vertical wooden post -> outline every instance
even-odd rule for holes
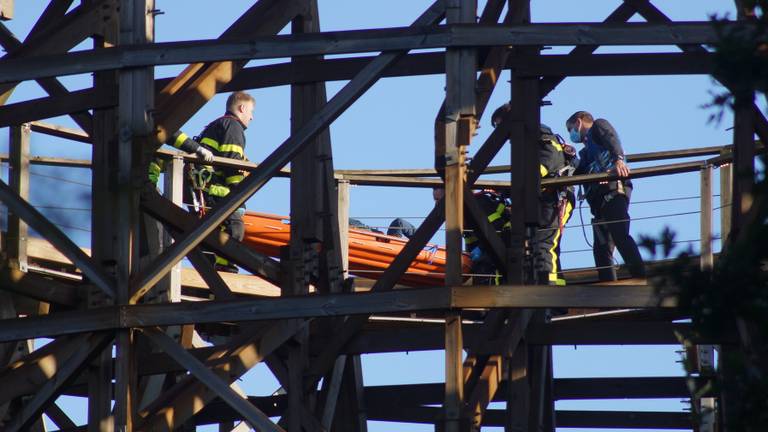
[[[10,127],[9,148],[9,187],[24,200],[29,200],[29,171],[30,141],[31,131],[29,123]],[[8,213],[8,233],[5,246],[10,266],[17,268],[23,272],[27,272],[27,243],[28,229],[27,224],[14,214]]]
[[[511,78],[511,115],[512,125],[510,131],[511,157],[511,185],[510,196],[512,204],[518,211],[512,212],[507,282],[514,285],[533,282],[533,270],[529,255],[538,221],[540,180],[538,154],[535,143],[539,140],[540,114],[540,103],[541,99],[538,78],[522,78],[513,74]],[[507,420],[505,431],[528,431],[540,426],[542,419],[542,403],[545,391],[546,376],[542,370],[537,370],[541,379],[533,380],[534,390],[537,399],[535,409],[531,409],[531,378],[532,372],[529,368],[529,348],[524,338],[519,344],[510,362],[508,379]],[[508,5],[516,23],[527,23],[531,21],[530,0],[510,1]],[[520,49],[520,56],[538,56],[538,47]],[[539,347],[535,357],[542,359],[546,352],[545,347]],[[539,368],[544,364],[540,361],[534,365]]]
[[[743,217],[751,207],[753,198],[754,176],[754,124],[755,118],[753,110],[754,92],[744,92],[747,94],[735,93],[734,111],[733,178],[731,217],[731,233],[738,232],[742,227]]]
[[[713,210],[712,199],[712,174],[713,168],[710,164],[701,168],[700,179],[701,210],[700,221],[700,232],[701,244],[700,248],[701,270],[708,270],[712,268],[713,264],[712,237],[712,214]]]
[[[164,187],[164,196],[178,206],[183,206],[183,175],[184,163],[183,158],[178,155],[167,161],[165,166]],[[167,279],[169,298],[170,302],[181,302],[181,263],[177,263],[173,268]],[[164,232],[164,247],[168,247],[172,242],[172,238],[169,233]]]
[[[116,110],[111,108],[95,109],[93,113],[92,184],[92,232],[91,239],[92,257],[114,277],[116,273],[116,258],[114,248],[116,241],[114,203],[114,195],[116,190],[114,174],[117,170],[115,151],[117,135]],[[90,366],[88,372],[88,432],[113,432],[114,420],[112,416],[113,384],[113,361],[111,346],[101,353]],[[113,46],[117,43],[118,21],[116,3],[111,3],[110,8],[102,11],[104,18],[102,35],[94,38],[94,49],[101,49]],[[94,73],[94,89],[105,92],[117,86],[117,74],[113,71]],[[113,301],[96,288],[89,290],[88,299],[88,307],[103,307]],[[92,5],[97,0],[87,0]]]
[[[350,185],[348,180],[337,180],[338,206],[338,220],[340,235],[340,244],[342,267],[342,276],[345,281],[349,276],[349,227]]]
[[[445,140],[445,186],[446,245],[447,253],[445,282],[449,287],[462,284],[462,264],[463,202],[464,187],[466,178],[465,154],[476,127],[475,105],[476,51],[464,48],[459,49],[449,48],[446,53]],[[445,328],[445,398],[444,407],[446,432],[456,432],[468,430],[469,423],[464,413],[464,385],[462,361],[463,344],[460,312],[451,312],[446,315]],[[475,23],[477,10],[477,0],[447,0],[446,5],[446,18],[448,24],[461,23]]]
[[[119,305],[128,304],[131,296],[130,279],[139,269],[137,240],[139,211],[139,192],[147,180],[147,166],[143,162],[142,153],[146,150],[148,139],[153,130],[153,123],[150,113],[154,105],[154,68],[149,67],[128,70],[119,72],[119,94],[117,147],[115,153],[117,157],[116,232],[117,243],[116,258],[116,300]],[[128,329],[118,331],[115,364],[115,429],[122,432],[131,432],[134,427],[137,400],[136,396],[137,384],[134,331]],[[119,44],[142,44],[154,42],[154,0],[124,1],[120,2]]]
[[[720,186],[720,229],[721,249],[724,249],[730,234],[731,220],[732,192],[732,164],[719,166],[720,174],[719,178]],[[725,154],[725,151],[720,154]]]
[[[508,371],[507,380],[508,388],[505,432],[516,432],[527,431],[529,428],[528,418],[529,420],[530,392],[528,370],[528,347],[525,340],[521,340],[511,359]]]

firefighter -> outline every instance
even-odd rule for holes
[[[565,285],[565,281],[562,277],[562,268],[560,262],[560,245],[564,226],[570,218],[575,202],[575,197],[572,187],[546,187],[541,189],[539,197],[539,219],[536,233],[533,243],[533,265],[538,283],[549,285]],[[571,175],[577,163],[575,149],[571,146],[567,145],[563,139],[552,131],[548,126],[541,124],[538,144],[539,168],[542,179]],[[498,126],[511,108],[508,103],[498,108],[493,114],[491,119],[494,127]]]
[[[465,212],[464,218],[465,222],[463,235],[465,250],[470,256],[472,262],[471,271],[474,285],[498,285],[503,284],[505,279],[488,251],[489,249],[475,233],[477,227],[470,215]],[[509,247],[510,239],[511,217],[508,200],[502,194],[490,189],[486,189],[473,194],[483,212],[487,215],[487,220],[502,239],[507,247]],[[436,201],[444,197],[444,189],[436,187],[433,191],[433,199]]]
[[[245,154],[246,141],[244,133],[252,119],[255,101],[251,94],[239,91],[231,93],[226,102],[226,110],[225,114],[207,125],[199,137],[199,142],[201,146],[211,151],[215,156],[239,160],[247,160]],[[225,167],[193,166],[190,170],[191,184],[199,193],[198,211],[201,215],[205,213],[206,209],[214,207],[226,197],[234,187],[238,185],[244,178],[244,172],[234,168]],[[238,241],[242,241],[244,234],[244,228],[243,217],[246,209],[242,207],[231,214],[223,224],[222,230]],[[215,266],[218,270],[238,273],[237,267],[230,263],[222,257],[215,256]]]

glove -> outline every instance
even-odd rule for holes
[[[478,247],[474,247],[470,253],[470,258],[474,263],[474,261],[478,261],[482,258],[483,254],[483,251]]]
[[[203,159],[203,161],[207,162],[211,162],[214,160],[214,156],[212,152],[204,147],[200,146],[195,152],[198,156],[199,158]]]

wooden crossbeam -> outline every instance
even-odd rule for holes
[[[185,123],[209,100],[237,75],[246,63],[246,58],[238,61],[229,61],[209,63],[192,63],[187,68],[160,91],[157,102],[158,113],[156,142],[162,143]],[[220,40],[227,40],[236,37],[245,37],[250,38],[276,34],[298,14],[306,10],[307,0],[260,0],[253,6],[220,36]]]
[[[630,19],[635,13],[635,8],[627,3],[622,3],[602,22],[608,24],[623,23]],[[565,71],[558,75],[544,77],[541,81],[539,89],[542,100],[547,95],[569,75]],[[568,55],[568,58],[574,59],[577,63],[590,63],[584,59],[599,48],[599,44],[590,44],[575,47]],[[537,59],[532,59],[533,62],[540,61]]]
[[[86,51],[61,55],[48,55],[32,58],[0,60],[0,83],[125,68],[192,63],[201,61],[212,62],[276,58],[291,56],[305,56],[419,49],[510,45],[523,46],[558,45],[650,45],[709,44],[717,42],[717,36],[710,22],[687,22],[658,24],[636,23],[612,24],[530,24],[523,26],[485,25],[450,25],[428,30],[416,30],[409,28],[399,28],[322,33],[297,36],[291,35],[257,38],[246,41],[206,41],[158,43],[151,46],[122,47],[96,51]],[[726,23],[725,32],[737,24]]]
[[[194,375],[205,385],[215,392],[218,396],[239,413],[254,427],[266,431],[284,431],[274,423],[268,417],[231,388],[229,383],[224,381],[221,377],[209,369],[201,362],[189,353],[175,341],[158,328],[148,328],[141,332],[160,348],[167,353]]]
[[[571,76],[648,75],[711,74],[713,70],[712,53],[634,53],[630,54],[592,54],[587,62],[583,58],[564,55],[544,55],[530,61],[514,57],[509,58],[503,68],[507,70],[511,69],[521,76],[551,76],[566,75]],[[244,68],[232,80],[217,91],[219,93],[322,81],[339,81],[351,79],[371,60],[370,56],[305,61],[302,67],[286,63]],[[116,94],[104,91],[98,92],[91,88],[70,92],[66,95],[44,97],[0,106],[0,127],[94,109],[117,105]],[[444,70],[444,53],[411,53],[384,72],[381,77],[395,77],[443,74]],[[156,79],[156,87],[161,87],[169,82],[168,78]]]
[[[59,395],[63,388],[76,377],[78,373],[86,367],[88,362],[101,352],[112,339],[112,335],[107,333],[90,334],[83,343],[78,345],[74,353],[62,362],[58,368],[56,374],[52,377],[39,389],[35,395],[17,414],[6,426],[5,431],[15,432],[25,430],[30,424],[34,422],[47,406]]]
[[[240,243],[230,239],[228,235],[223,232],[217,231],[208,235],[202,243],[208,248],[230,260],[250,272],[275,284],[279,284],[281,280],[281,271],[279,263],[271,258],[248,248]],[[144,211],[178,233],[182,233],[191,230],[201,221],[163,197],[156,190],[150,190],[143,193],[141,204]]]
[[[53,315],[4,320],[0,320],[0,342],[46,337],[82,332],[125,328],[203,323],[253,321],[354,315],[358,314],[367,318],[367,314],[476,308],[675,308],[678,300],[670,294],[660,294],[655,287],[643,285],[578,285],[563,287],[531,285],[501,285],[499,286],[445,287],[348,294],[315,295],[284,298],[246,299],[223,302],[198,302],[163,304],[147,304],[113,307],[105,307],[76,312],[61,312]]]
[[[39,233],[49,240],[53,245],[76,265],[88,277],[91,282],[109,296],[114,298],[114,281],[103,270],[62,232],[35,208],[15,194],[5,182],[0,181],[0,198],[6,206]]]
[[[55,78],[44,78],[37,81],[40,86],[52,97],[68,97],[70,93],[63,84]],[[0,43],[6,51],[12,53],[21,49],[23,45],[13,34],[0,24]],[[70,117],[84,130],[89,132],[92,128],[92,116],[86,112],[74,112]],[[61,2],[52,2],[46,12],[52,9],[51,6],[58,4],[64,4],[72,1],[68,1]],[[44,14],[37,23],[45,22],[47,17]],[[35,32],[34,27],[28,38],[34,38]],[[5,94],[10,96],[11,89]],[[45,25],[41,28],[46,29]]]
[[[232,382],[270,355],[290,338],[307,325],[307,321],[299,320],[290,320],[273,324],[260,332],[252,333],[245,337],[245,342],[236,340],[232,342],[233,349],[225,350],[212,354],[206,364],[214,367],[214,373],[220,377]],[[176,427],[182,424],[215,398],[216,394],[199,382],[190,377],[186,377],[139,414],[144,419],[138,427],[142,430],[163,430]]]
[[[17,49],[3,57],[0,62],[13,60],[18,61],[25,57],[66,52],[91,35],[101,32],[105,24],[103,19],[111,14],[109,9],[114,8],[114,4],[107,0],[102,0],[77,7],[58,22],[47,26],[29,38]],[[0,102],[5,104],[13,89],[18,83],[10,79],[0,86]],[[23,78],[16,81],[22,81],[27,78]]]

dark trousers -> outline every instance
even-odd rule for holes
[[[540,201],[540,215],[538,228],[536,232],[534,255],[534,267],[540,283],[564,285],[565,281],[558,275],[562,269],[560,263],[560,246],[562,234],[561,225],[566,223],[570,217],[573,206],[573,197],[571,193],[562,204],[558,193],[542,193]]]
[[[593,252],[595,263],[598,268],[598,276],[601,281],[611,281],[617,279],[616,273],[613,267],[613,252],[616,247],[629,269],[631,276],[640,278],[645,277],[645,270],[644,263],[635,241],[629,233],[630,225],[630,217],[628,213],[629,200],[625,194],[617,194],[608,201],[602,200],[595,205],[591,205],[591,210],[594,217],[593,222],[594,245]]]

